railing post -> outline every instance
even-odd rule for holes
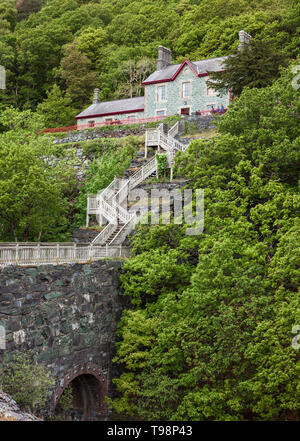
[[[60,252],[59,249],[59,245],[57,242],[56,249],[56,255],[57,253],[56,260],[57,265],[59,262],[59,256]]]
[[[119,250],[119,257],[122,257],[122,246],[120,243]]]
[[[19,245],[17,242],[16,247],[16,264],[18,264],[19,256]]]
[[[93,245],[89,245],[89,261],[92,262],[92,249]]]
[[[73,260],[76,261],[76,252],[77,250],[76,245],[76,241],[73,246]]]
[[[89,224],[89,215],[90,203],[90,199],[88,195],[87,209],[86,218],[86,228],[88,228]]]
[[[41,256],[40,253],[40,242],[37,247],[38,251],[38,263],[40,263]]]
[[[145,156],[143,157],[147,158],[148,150],[148,132],[146,129],[145,140]]]

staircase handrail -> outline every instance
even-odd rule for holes
[[[145,179],[152,173],[156,170],[156,158],[154,157],[149,161],[139,170],[129,178],[129,188],[132,189],[134,188],[141,182]]]
[[[113,245],[115,242],[119,242],[121,243],[125,240],[126,236],[131,232],[134,227],[135,223],[136,216],[133,212],[130,220],[123,226],[112,240],[109,245]],[[124,239],[123,241],[123,237],[124,235]],[[121,242],[120,242],[120,238],[121,238]],[[128,231],[129,228],[129,233]],[[124,234],[125,231],[125,236]]]
[[[105,242],[116,227],[116,225],[112,223],[107,224],[104,229],[95,237],[91,243],[92,245],[96,244],[100,244]]]
[[[169,129],[168,134],[168,136],[172,136],[170,137],[175,138],[176,134],[177,136],[179,132],[179,121],[178,121]]]

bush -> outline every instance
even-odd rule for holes
[[[37,363],[37,354],[26,353],[28,354],[16,354],[10,360],[6,359],[4,362],[4,371],[2,381],[2,386],[6,393],[12,396],[12,397],[23,410],[28,412],[37,413],[45,408],[46,400],[52,386],[54,386],[55,381],[51,378],[50,373],[44,365]]]

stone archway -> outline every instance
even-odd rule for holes
[[[106,419],[108,411],[106,404],[105,406],[104,398],[108,393],[107,389],[108,385],[107,379],[101,368],[93,364],[89,363],[87,364],[75,366],[71,372],[67,375],[60,386],[56,390],[54,400],[54,412],[64,390],[71,384],[73,395],[73,408],[70,412],[70,419],[87,421],[92,420],[102,420]]]

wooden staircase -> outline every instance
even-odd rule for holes
[[[114,239],[124,226],[124,224],[121,224],[121,223],[117,225],[115,229],[107,238],[104,242],[103,245],[109,245]]]
[[[121,205],[126,202],[129,192],[148,179],[157,175],[157,162],[156,157],[153,157],[145,163],[134,173],[126,173],[126,179],[122,180],[115,178],[108,187],[101,191],[96,195],[88,195],[87,216],[87,225],[89,214],[95,214],[101,225],[103,219],[107,219],[108,223],[98,236],[92,241],[91,245],[101,245],[112,246],[121,245],[133,229],[137,221],[136,214],[128,211]],[[147,146],[156,146],[166,151],[168,165],[171,169],[171,180],[173,170],[174,158],[176,151],[185,151],[189,144],[184,144],[175,138],[179,133],[179,124],[178,122],[165,134],[165,128],[162,124],[156,129],[151,129],[146,131],[145,151],[147,156]]]

